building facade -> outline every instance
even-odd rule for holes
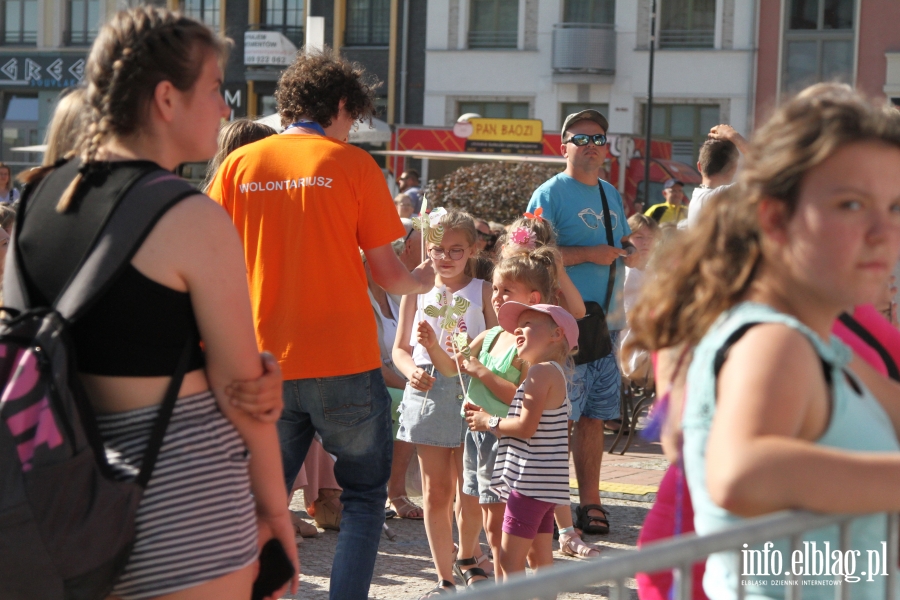
[[[611,133],[642,135],[648,85],[651,0],[432,0],[429,9],[426,60],[425,125],[448,125],[466,112],[476,112],[486,117],[541,118],[546,130],[557,130],[566,114],[591,106],[608,115]],[[752,127],[752,96],[755,53],[756,7],[755,0],[658,0],[654,93],[653,137],[673,142],[673,159],[692,164],[709,127],[727,121],[744,133]]]
[[[61,92],[82,82],[88,51],[96,36],[99,26],[118,6],[116,2],[104,0],[3,0],[0,16],[0,106],[2,121],[2,136],[0,140],[0,159],[17,171],[40,162],[40,153],[12,151],[12,148],[42,144],[48,122]]]
[[[783,99],[815,82],[833,80],[848,83],[874,100],[888,102],[900,107],[900,3],[890,0],[759,0],[759,49],[755,93],[755,117],[758,122],[764,120]]]
[[[242,92],[242,102],[238,114],[264,116],[275,112],[274,90],[283,66],[258,64],[244,58],[246,32],[276,32],[281,34],[297,49],[306,43],[306,16],[320,17],[324,20],[323,43],[364,67],[369,74],[381,82],[378,92],[379,117],[389,123],[421,123],[423,110],[425,32],[419,24],[426,22],[427,0],[226,0],[225,33],[235,40],[235,49],[226,74],[233,101],[237,105],[235,94]],[[219,0],[184,0],[198,2]]]
[[[284,65],[259,65],[245,61],[245,35],[265,31],[279,34],[296,49],[304,46],[306,15],[325,17],[324,42],[361,64],[382,83],[377,94],[381,118],[390,122],[421,123],[423,108],[425,23],[427,0],[161,0],[157,3],[201,20],[235,42],[225,72],[224,95],[234,117],[267,115],[274,112],[274,88]],[[109,0],[0,0],[0,116],[3,120],[0,141],[0,160],[18,170],[40,162],[40,154],[10,150],[42,143],[51,114],[62,91],[82,83],[87,55],[101,25],[115,11],[130,6],[128,2]]]

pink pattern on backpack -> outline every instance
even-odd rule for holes
[[[37,446],[45,444],[52,449],[62,444],[63,440],[50,407],[48,398],[45,396],[37,403],[5,419],[9,429],[15,437],[33,428],[36,432],[31,438],[19,444],[17,450],[23,472],[31,470],[33,457]],[[26,350],[17,356],[18,364],[12,379],[3,391],[0,405],[6,406],[33,391],[39,380],[39,372],[36,358],[31,350]]]
[[[3,391],[2,397],[0,397],[0,403],[4,403],[22,397],[33,390],[39,379],[40,373],[38,368],[37,361],[31,349],[23,351],[21,349],[15,359],[16,365],[11,380]]]
[[[16,435],[36,425],[37,427],[34,437],[18,445],[17,449],[23,472],[31,470],[32,466],[31,461],[34,455],[36,447],[45,442],[51,450],[64,442],[58,429],[52,412],[49,408],[49,400],[45,397],[38,403],[19,413],[7,420],[11,431]]]

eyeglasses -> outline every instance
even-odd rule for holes
[[[607,138],[605,134],[596,134],[592,135],[584,134],[575,134],[565,142],[568,143],[570,142],[579,147],[586,146],[591,140],[595,146],[604,146],[607,142]]]
[[[477,235],[481,240],[491,242],[494,238],[494,234],[492,233],[486,233],[481,231],[477,231]]]
[[[462,248],[453,248],[447,251],[446,251],[441,248],[437,248],[433,247],[428,250],[428,255],[434,260],[441,260],[448,256],[450,260],[458,261],[464,256],[466,249]]]

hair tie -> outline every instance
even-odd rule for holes
[[[539,207],[535,209],[534,213],[525,212],[523,216],[527,219],[535,220],[536,222],[541,223],[545,220],[542,218],[543,208]]]

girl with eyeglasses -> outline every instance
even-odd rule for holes
[[[475,557],[481,526],[481,515],[478,498],[461,493],[463,444],[466,428],[461,409],[465,392],[457,376],[446,377],[434,370],[431,352],[452,352],[449,333],[439,327],[445,312],[458,303],[467,306],[460,312],[456,332],[465,332],[469,340],[499,323],[491,303],[491,284],[473,277],[477,230],[473,218],[465,212],[449,211],[441,219],[443,238],[439,244],[427,243],[427,250],[435,269],[435,286],[428,294],[406,296],[402,299],[397,334],[393,349],[394,364],[409,381],[400,408],[400,425],[396,439],[416,444],[422,476],[426,532],[439,579],[438,585],[421,598],[429,598],[455,591],[454,570],[466,583],[487,580],[486,572],[478,566]],[[459,562],[453,563],[452,516],[454,497],[458,497]],[[430,332],[440,343],[430,351],[417,340],[419,333]],[[468,387],[468,377],[463,377],[463,383]]]

